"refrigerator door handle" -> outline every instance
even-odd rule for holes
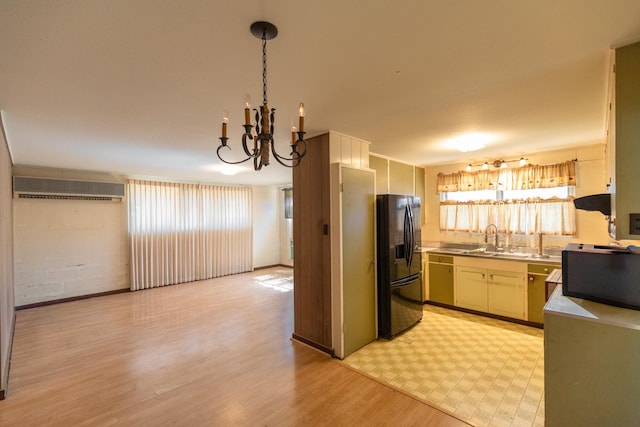
[[[404,257],[408,268],[410,264],[410,259],[412,251],[410,250],[411,238],[410,229],[411,231],[410,213],[410,209],[407,203],[405,207],[404,218],[404,226],[403,235],[405,250],[405,255]]]
[[[413,213],[411,205],[408,202],[407,207],[407,211],[409,215],[409,237],[410,235],[409,244],[409,259],[408,266],[412,265],[413,261],[415,240],[414,232],[415,230]]]

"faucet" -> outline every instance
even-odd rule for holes
[[[485,243],[488,243],[488,237],[489,231],[492,226],[495,231],[495,235],[494,250],[498,251],[499,242],[499,238],[497,226],[494,224],[490,224],[486,227],[485,231],[484,240]]]

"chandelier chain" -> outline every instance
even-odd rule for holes
[[[266,41],[266,31],[265,29],[265,34],[263,35],[262,42],[262,50],[263,56],[262,54],[263,66],[263,104],[266,105],[268,104],[267,99],[267,64]]]

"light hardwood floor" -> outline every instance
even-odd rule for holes
[[[18,311],[7,400],[0,401],[0,426],[132,425],[136,426],[269,425],[395,425],[462,426],[466,424],[419,401],[368,378],[315,350],[291,340],[293,317],[293,294],[259,286],[255,278],[276,270],[268,269],[245,274],[149,290],[114,295]]]

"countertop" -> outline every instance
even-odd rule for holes
[[[504,252],[472,252],[474,250],[453,248],[440,247],[438,248],[422,248],[420,252],[430,252],[448,255],[474,257],[479,258],[496,259],[514,261],[520,261],[529,263],[550,264],[561,264],[562,260],[562,256],[550,255],[544,258],[538,258],[535,254]]]
[[[579,298],[564,296],[562,293],[562,286],[557,286],[544,308],[545,315],[555,315],[568,317],[621,327],[629,329],[640,330],[640,311],[595,302]]]

